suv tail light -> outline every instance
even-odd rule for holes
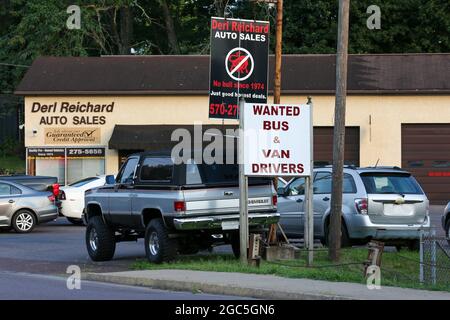
[[[368,214],[368,199],[366,198],[363,198],[359,199],[355,199],[355,206],[358,213],[366,215]]]
[[[60,191],[60,185],[57,183],[56,183],[52,185],[52,192],[55,197],[57,197],[59,195]]]
[[[184,201],[175,201],[174,204],[174,208],[175,212],[181,212],[185,211],[186,208],[185,203]]]
[[[273,195],[272,198],[272,205],[275,206],[277,205],[277,195]]]
[[[66,196],[64,191],[61,191],[60,196],[60,200],[66,200]]]
[[[54,202],[55,200],[55,196],[52,194],[48,196],[48,198],[50,202]]]

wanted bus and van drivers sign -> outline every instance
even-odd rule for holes
[[[211,52],[209,98],[209,118],[230,119],[237,119],[239,115],[238,108],[239,97],[243,97],[247,102],[258,103],[267,103],[268,54],[268,50],[270,26],[269,22],[235,19],[230,19],[211,17]]]
[[[244,109],[243,125],[244,129],[244,174],[247,176],[310,176],[312,168],[310,167],[311,155],[311,110],[309,104],[301,105],[281,105],[250,103],[246,103]]]

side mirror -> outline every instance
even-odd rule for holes
[[[114,175],[107,175],[105,178],[107,186],[108,185],[115,184],[115,180]]]

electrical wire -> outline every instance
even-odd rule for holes
[[[338,264],[334,264],[317,266],[296,265],[283,264],[283,263],[272,261],[267,261],[264,263],[273,264],[289,267],[298,268],[317,269],[333,267],[337,267],[353,265],[363,265],[366,263],[364,262],[355,262]]]
[[[10,66],[17,67],[28,68],[31,66],[18,64],[8,63],[4,63],[0,62],[0,65],[5,66]]]

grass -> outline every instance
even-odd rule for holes
[[[0,171],[3,171],[7,173],[25,173],[25,161],[21,159],[17,156],[0,156]]]
[[[187,256],[180,256],[174,262],[157,265],[144,261],[138,261],[131,267],[136,270],[179,269],[205,271],[249,273],[275,275],[290,278],[302,278],[341,282],[365,283],[363,262],[367,259],[368,250],[364,248],[343,249],[339,265],[334,265],[329,261],[325,250],[315,252],[313,268],[306,267],[305,253],[301,253],[297,260],[271,262],[261,261],[260,268],[243,265],[231,255],[225,254],[218,254]],[[412,251],[401,251],[400,253],[394,252],[384,252],[382,257],[381,280],[381,285],[420,289],[450,291],[450,286],[426,286],[419,283],[419,253]]]

